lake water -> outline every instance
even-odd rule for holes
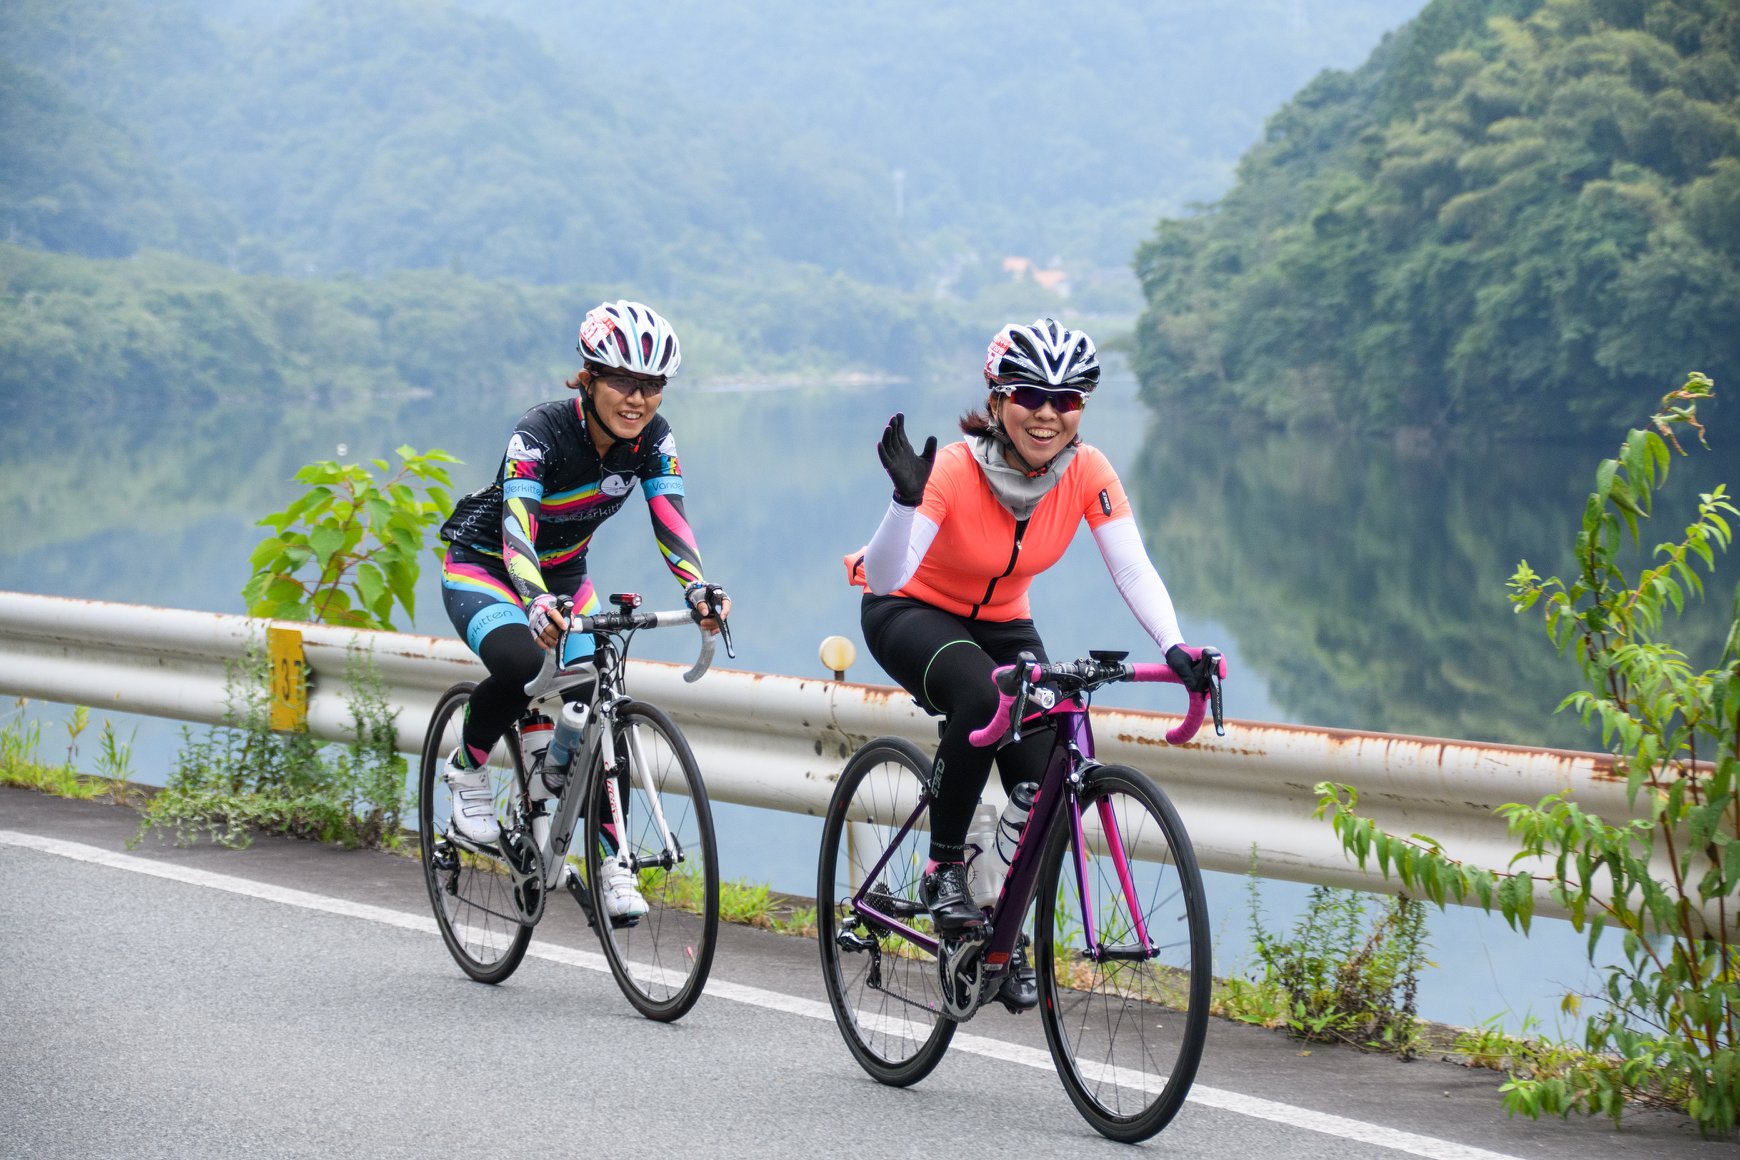
[[[1624,433],[1584,446],[1400,449],[1394,443],[1220,430],[1154,419],[1127,376],[1109,378],[1086,413],[1082,432],[1118,465],[1189,641],[1221,645],[1232,666],[1225,697],[1231,717],[1587,749],[1597,739],[1553,709],[1579,676],[1547,643],[1538,617],[1511,614],[1504,582],[1525,556],[1541,574],[1561,574],[1596,464]],[[294,497],[293,472],[311,459],[391,457],[394,446],[445,447],[466,461],[453,474],[459,491],[490,478],[514,419],[537,395],[481,401],[463,414],[428,399],[333,413],[310,405],[163,414],[134,401],[105,414],[26,416],[0,432],[1,589],[238,613],[257,517]],[[956,416],[982,398],[969,375],[950,383],[669,390],[664,410],[677,430],[692,520],[710,575],[733,591],[736,668],[824,676],[816,648],[831,633],[859,643],[853,680],[887,681],[861,647],[856,592],[845,584],[840,557],[869,537],[889,495],[873,446],[889,413],[904,409],[910,432],[952,438]],[[1468,1025],[1496,1016],[1515,1028],[1531,1014],[1551,1030],[1565,989],[1592,990],[1581,936],[1548,919],[1525,941],[1496,918],[1456,909],[1431,919],[1432,960],[1419,1000],[1426,1017]],[[1139,634],[1084,529],[1066,560],[1034,585],[1035,614],[1053,656],[1076,656],[1091,648],[1141,648]],[[811,894],[818,821],[722,806],[719,821],[724,874]],[[600,589],[675,595],[651,540],[643,505],[636,500],[596,535],[591,558]],[[1734,475],[1733,445],[1714,422],[1711,451],[1680,461],[1653,543],[1681,526],[1694,494]],[[1212,876],[1219,973],[1253,970],[1245,883],[1236,876]],[[161,783],[179,745],[180,725],[122,717],[120,733],[133,735],[137,781]],[[1727,559],[1692,630],[1709,665],[1737,575]],[[1304,905],[1308,887],[1268,882],[1261,891],[1267,927],[1285,931]],[[424,568],[413,629],[448,635],[433,567]],[[646,634],[636,655],[687,662],[693,641],[678,634]],[[1108,689],[1102,703],[1164,709],[1150,685]],[[39,710],[53,754],[57,714]]]

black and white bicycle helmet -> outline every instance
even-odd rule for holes
[[[673,377],[681,364],[680,343],[669,323],[654,310],[638,302],[620,300],[601,304],[588,311],[580,327],[577,350],[588,363],[644,376]]]
[[[993,391],[1006,392],[1022,384],[1048,389],[1066,389],[1090,392],[1097,386],[1100,370],[1095,344],[1085,333],[1069,330],[1053,319],[1042,318],[1029,325],[1009,324],[997,333],[988,347],[985,374],[987,384]]]

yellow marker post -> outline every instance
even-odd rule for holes
[[[268,658],[270,666],[271,697],[269,725],[275,731],[302,732],[307,730],[307,667],[300,630],[273,626],[267,629]]]

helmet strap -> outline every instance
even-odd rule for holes
[[[613,445],[628,441],[606,423],[594,404],[592,392],[597,390],[594,373],[579,389],[583,416],[589,426],[594,424],[609,436]]]

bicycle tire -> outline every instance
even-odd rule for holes
[[[698,766],[685,737],[664,711],[645,702],[629,701],[615,711],[618,758],[631,761],[628,735],[636,732],[654,792],[683,860],[678,867],[647,866],[639,871],[639,886],[650,912],[631,925],[618,925],[607,919],[599,868],[603,851],[604,826],[610,822],[607,778],[594,775],[590,780],[585,834],[587,884],[596,928],[610,969],[625,997],[644,1017],[668,1023],[689,1012],[703,991],[715,950],[720,907],[716,841],[707,793]],[[638,770],[625,779],[616,779],[627,833],[619,836],[621,848],[644,863],[658,859],[664,851],[663,837]]]
[[[1194,852],[1182,821],[1164,793],[1146,775],[1125,766],[1102,766],[1089,772],[1081,793],[1088,900],[1100,940],[1140,954],[1131,905],[1099,824],[1102,802],[1114,810],[1125,850],[1139,853],[1127,863],[1138,910],[1156,957],[1098,961],[1084,952],[1074,845],[1067,817],[1049,834],[1039,884],[1035,947],[1045,1034],[1061,1081],[1077,1109],[1103,1136],[1132,1144],[1160,1132],[1181,1108],[1196,1074],[1206,1036],[1212,968],[1206,901]]]
[[[435,919],[446,946],[458,965],[474,980],[495,985],[510,976],[523,959],[533,929],[517,921],[510,880],[501,861],[462,850],[448,839],[452,795],[442,774],[447,757],[458,744],[465,708],[476,685],[465,681],[445,691],[432,714],[422,748],[418,793],[419,853]],[[491,756],[490,768],[499,817],[507,817],[515,788],[523,783],[516,734],[511,730]],[[502,765],[499,756],[505,749],[510,764]]]
[[[816,922],[825,986],[838,1028],[858,1063],[879,1082],[903,1088],[925,1078],[940,1063],[957,1025],[941,1016],[941,997],[935,956],[888,930],[876,931],[854,913],[851,899],[864,874],[873,869],[916,805],[932,764],[917,746],[902,738],[882,737],[866,743],[849,759],[834,790],[825,819],[818,866]],[[904,837],[885,866],[879,894],[923,909],[916,901],[928,850],[928,806],[925,815]]]

